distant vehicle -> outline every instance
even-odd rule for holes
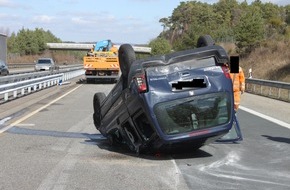
[[[88,83],[92,81],[93,82],[96,80],[109,80],[113,82],[114,82],[118,80],[120,76],[120,72],[118,56],[118,51],[117,47],[115,47],[111,41],[112,40],[101,40],[103,41],[98,41],[91,50],[87,54],[83,59],[83,64],[85,71],[85,77]]]
[[[112,144],[118,143],[125,144],[133,151],[139,153],[140,151],[181,150],[185,149],[196,150],[202,146],[213,142],[217,140],[222,141],[225,135],[224,141],[234,141],[243,140],[235,117],[232,82],[226,64],[230,64],[232,70],[240,63],[229,63],[231,59],[228,56],[224,48],[215,44],[211,37],[207,35],[199,37],[198,44],[198,48],[163,55],[140,60],[136,60],[135,53],[130,44],[124,44],[119,47],[119,55],[120,67],[122,74],[116,84],[107,96],[101,92],[95,93],[93,101],[94,112],[93,117],[95,126],[103,135],[109,139]],[[233,135],[227,135],[229,131],[238,133]]]
[[[48,71],[59,70],[59,66],[57,66],[52,58],[39,58],[36,63],[35,66],[35,71]]]
[[[0,75],[3,76],[9,75],[9,70],[6,63],[2,60],[0,60]]]

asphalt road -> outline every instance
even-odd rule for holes
[[[242,107],[239,111],[238,115],[244,139],[241,143],[216,143],[203,147],[197,152],[180,154],[154,155],[137,155],[119,147],[111,147],[94,127],[92,119],[92,99],[95,92],[109,92],[113,84],[77,84],[73,81],[67,85],[53,87],[8,103],[0,105],[0,190],[13,190],[17,189],[28,190],[37,189],[41,190],[52,189],[102,189],[106,190],[113,189],[136,189],[143,190],[160,189],[164,190],[173,189],[243,189],[252,190],[277,189],[286,190],[290,189],[290,130],[287,126],[290,113],[289,103],[281,102],[252,95],[246,94],[242,97]],[[282,126],[270,121],[272,117],[287,125]],[[262,113],[268,116],[263,119],[264,115],[255,116],[252,113]],[[248,109],[254,111],[249,114]],[[284,108],[285,112],[279,114]],[[270,110],[266,110],[269,106]]]

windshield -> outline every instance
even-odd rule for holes
[[[39,59],[37,63],[40,64],[50,64],[53,62],[49,59],[40,59],[40,61]]]
[[[216,66],[215,61],[215,60],[212,56],[211,58],[201,59],[197,59],[189,60],[168,65],[164,66],[151,67],[147,68],[147,71],[148,75],[153,76],[159,76],[168,74],[176,72],[185,70],[189,70],[198,68],[202,68],[207,67]]]
[[[205,95],[190,97],[191,98],[180,99],[168,102],[160,103],[155,106],[154,109],[158,121],[164,133],[168,135],[184,133],[206,128],[215,127],[215,126],[225,124],[229,122],[231,113],[230,112],[231,108],[230,97],[224,92],[216,93]]]

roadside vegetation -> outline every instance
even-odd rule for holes
[[[8,59],[8,63],[32,63],[40,57],[50,57],[54,59],[58,64],[71,64],[82,63],[82,58],[86,52],[78,51],[65,51],[53,50],[49,50],[45,43],[61,43],[62,41],[51,33],[50,30],[46,31],[41,28],[36,28],[35,30],[31,30],[22,28],[17,34],[13,33],[9,36],[7,41]]]
[[[196,47],[196,43],[199,36],[206,34],[211,35],[217,44],[222,46],[227,50],[230,55],[239,54],[241,57],[241,65],[248,76],[250,67],[254,78],[290,82],[290,4],[286,6],[281,6],[271,3],[263,3],[259,0],[257,0],[250,4],[245,1],[240,3],[235,0],[221,0],[214,4],[210,4],[194,1],[181,2],[179,6],[173,10],[172,15],[166,18],[162,18],[158,21],[163,25],[163,30],[157,38],[166,39],[173,50],[182,50]],[[153,50],[159,54],[167,53],[164,49],[160,48],[159,50]]]
[[[174,9],[171,16],[159,20],[163,29],[159,36],[149,42],[153,55],[157,55],[175,51],[183,50],[195,47],[198,37],[202,35],[208,34],[212,36],[217,44],[222,46],[227,50],[230,55],[234,55],[239,54],[241,58],[241,65],[244,69],[246,75],[249,75],[248,70],[252,69],[254,78],[290,82],[290,4],[286,6],[281,6],[271,3],[263,3],[259,0],[255,0],[252,4],[248,4],[246,0],[240,3],[236,0],[219,0],[217,3],[209,4],[196,1],[191,1],[181,2],[179,6]],[[45,55],[53,57],[58,63],[69,62],[81,63],[84,52],[71,52],[47,51],[46,42],[62,42],[49,31],[45,31],[42,29],[36,29],[32,31],[27,29],[22,29],[16,34],[13,33],[8,39],[8,62],[14,63],[22,61],[27,62],[31,62],[41,55]]]

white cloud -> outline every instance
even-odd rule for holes
[[[72,18],[71,19],[72,23],[77,24],[83,25],[86,24],[92,24],[92,21],[89,20],[85,18],[81,17],[74,17]]]
[[[0,0],[0,6],[3,7],[13,7],[14,5],[14,3],[12,1],[8,0]]]
[[[47,15],[37,15],[39,16],[34,16],[33,18],[33,22],[36,23],[51,23],[54,19],[55,18]]]

